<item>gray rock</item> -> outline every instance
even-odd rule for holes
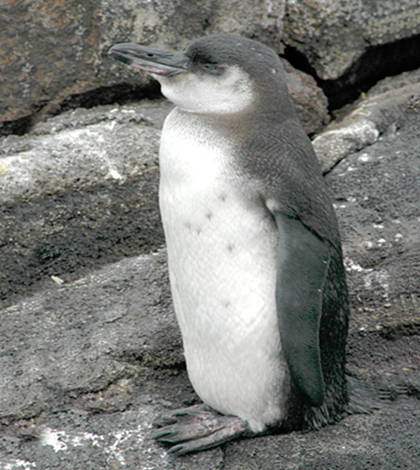
[[[47,194],[58,193],[62,189],[79,190],[108,181],[115,181],[120,183],[148,172],[157,170],[157,156],[160,134],[163,117],[173,107],[168,103],[142,102],[141,108],[138,104],[123,107],[115,106],[106,106],[98,107],[94,110],[76,110],[65,113],[37,126],[28,134],[22,137],[11,136],[1,139],[0,156],[0,205],[15,200],[31,201]]]
[[[0,17],[0,35],[1,41],[8,53],[2,68],[2,90],[4,97],[0,101],[0,121],[14,124],[35,122],[54,113],[73,99],[83,103],[83,96],[95,91],[103,102],[117,97],[124,98],[123,90],[135,100],[135,93],[143,97],[152,81],[147,74],[118,64],[107,56],[108,48],[117,42],[132,41],[156,47],[181,48],[190,40],[210,32],[222,32],[238,34],[261,40],[279,52],[282,50],[281,41],[284,2],[250,2],[206,1],[196,5],[173,2],[148,2],[114,1],[94,2],[88,7],[80,7],[79,2],[64,2],[57,0],[48,6],[10,5],[2,8],[6,11]],[[328,121],[326,99],[314,80],[289,65],[288,72],[290,87],[303,121],[309,133],[318,132]]]
[[[283,59],[283,63],[286,73],[286,82],[298,116],[301,121],[306,132],[311,135],[321,132],[330,121],[330,117],[328,111],[328,102],[326,97],[322,90],[317,86],[315,81],[311,76],[292,67],[289,62]]]
[[[266,39],[271,38],[273,44],[280,41],[284,2],[267,3],[250,1],[234,2],[206,0],[196,4],[184,1],[146,1],[118,0],[94,1],[81,5],[79,1],[54,0],[46,4],[24,2],[3,4],[0,8],[0,41],[6,53],[0,60],[2,75],[2,96],[0,100],[0,122],[8,122],[27,118],[39,112],[41,116],[53,113],[66,101],[94,90],[101,90],[111,98],[118,91],[112,88],[116,84],[131,83],[131,92],[136,88],[146,86],[150,80],[146,75],[119,66],[107,57],[107,49],[116,42],[133,41],[157,47],[181,47],[189,40],[211,32],[232,32]]]
[[[70,271],[82,266],[92,266],[102,259],[102,263],[118,259],[124,255],[145,252],[164,243],[157,202],[158,168],[157,156],[160,131],[164,118],[171,108],[168,103],[144,102],[140,105],[106,106],[88,110],[81,109],[68,112],[35,126],[31,133],[23,137],[9,136],[0,141],[0,212],[2,220],[0,231],[0,251],[3,263],[0,275],[0,298],[32,284],[44,275],[52,275]]]
[[[357,153],[347,156],[326,178],[336,202],[336,208],[342,227],[342,233],[355,322],[360,330],[384,330],[420,325],[420,240],[418,234],[420,230],[420,156],[419,152],[420,140],[418,132],[420,117],[418,113],[410,118],[399,130],[388,132],[372,145]]]
[[[132,41],[158,47],[180,48],[189,40],[210,33],[222,32],[242,35],[262,41],[282,54],[285,45],[291,46],[301,52],[314,68],[319,79],[332,80],[343,76],[369,48],[376,45],[393,44],[405,38],[413,38],[420,33],[420,8],[416,0],[405,0],[397,2],[323,1],[251,1],[205,0],[196,5],[185,0],[177,2],[96,0],[84,6],[77,1],[54,0],[46,4],[22,2],[0,5],[0,40],[6,53],[0,60],[2,76],[2,96],[0,100],[0,125],[5,133],[12,129],[21,132],[33,123],[55,113],[70,103],[112,102],[128,94],[133,100],[136,95],[145,96],[150,88],[150,79],[147,75],[115,63],[107,55],[108,48],[117,42]],[[365,71],[356,70],[351,81],[356,82]],[[298,108],[306,108],[306,101],[298,101]],[[368,80],[374,71],[370,71],[364,78]],[[406,67],[411,67],[411,54]],[[308,132],[318,131],[319,125]]]
[[[379,136],[391,128],[395,130],[402,126],[412,116],[416,115],[420,107],[420,69],[410,72],[406,72],[398,76],[387,78],[381,81],[356,103],[351,106],[340,120],[332,122],[313,142],[314,147],[324,172],[328,172],[336,164],[348,155],[363,149],[377,141]]]
[[[306,2],[288,1],[286,5],[284,28],[284,42],[300,51],[315,69],[319,78],[326,80],[331,80],[339,78],[356,62],[369,47],[396,42],[404,38],[410,38],[420,33],[420,6],[416,0],[403,0],[396,2],[378,2],[351,0],[331,0],[327,2],[320,0]]]
[[[164,252],[124,259],[113,265],[105,267],[86,276],[65,282],[57,276],[49,280],[45,289],[3,310],[1,326],[1,367],[3,380],[0,384],[0,419],[32,418],[39,415],[41,411],[83,396],[79,403],[91,410],[97,409],[108,410],[131,404],[129,397],[132,380],[138,376],[144,368],[169,368],[182,362],[180,338],[172,312],[168,288]],[[105,391],[101,396],[87,394]]]

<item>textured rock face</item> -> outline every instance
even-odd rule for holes
[[[110,61],[106,54],[110,46],[116,42],[131,41],[159,47],[180,48],[189,40],[209,32],[217,31],[251,35],[256,37],[273,36],[276,40],[272,44],[279,43],[281,35],[281,24],[284,8],[283,2],[253,1],[230,2],[206,0],[198,3],[186,1],[149,1],[115,0],[83,2],[78,1],[49,0],[45,2],[27,1],[3,3],[0,7],[0,41],[5,52],[0,58],[1,82],[0,117],[1,122],[18,120],[40,112],[47,114],[55,112],[64,101],[96,89],[129,82],[134,86],[143,86],[150,82],[145,74],[134,73],[127,68],[123,69]]]
[[[156,0],[151,1],[113,0],[88,2],[55,0],[36,2],[26,1],[4,2],[0,5],[0,41],[5,52],[0,58],[1,81],[0,100],[0,131],[7,132],[14,129],[21,132],[29,127],[31,123],[56,112],[70,103],[107,103],[128,94],[141,96],[150,82],[146,75],[120,66],[110,61],[106,53],[110,46],[118,42],[130,41],[158,47],[181,48],[187,41],[205,34],[220,32],[244,35],[262,41],[281,54],[285,44],[302,53],[315,70],[317,78],[329,81],[342,77],[370,47],[379,45],[394,44],[404,39],[416,38],[420,33],[420,7],[416,0],[370,2],[366,1],[305,1],[285,0],[273,2],[267,0],[249,1],[207,0],[196,3],[185,0],[161,2]],[[409,54],[411,63],[416,60],[418,47],[414,43],[409,47],[404,47],[392,59],[393,63],[402,55]],[[359,74],[368,80],[369,73],[356,69],[346,83],[355,83]],[[311,127],[308,132],[319,132],[319,126]]]
[[[415,0],[388,1],[338,0],[319,0],[304,2],[289,0],[286,6],[286,12],[284,26],[284,41],[304,54],[310,63],[316,70],[318,76],[325,80],[336,79],[345,73],[369,47],[382,45],[420,34],[420,4]]]
[[[321,132],[330,120],[328,109],[328,102],[326,96],[316,84],[315,80],[309,75],[295,69],[285,60],[282,61],[286,72],[286,79],[287,85],[295,106],[298,116],[302,123],[306,132],[311,135]]]
[[[420,323],[420,282],[420,239],[418,235],[420,219],[420,156],[418,151],[419,139],[417,130],[420,122],[418,113],[410,118],[399,130],[391,129],[373,144],[367,146],[361,151],[347,156],[326,178],[336,203],[336,209],[343,228],[344,249],[353,301],[354,319],[360,329],[391,328]]]
[[[125,255],[145,252],[164,243],[157,203],[158,168],[157,158],[158,142],[163,119],[172,107],[169,103],[143,103],[141,107],[137,105],[100,107],[90,110],[78,110],[65,113],[35,127],[31,133],[23,137],[9,136],[3,139],[0,152],[0,216],[2,220],[0,235],[0,251],[2,259],[2,269],[0,273],[0,299],[18,290],[19,285],[29,285],[46,274],[50,275],[85,265],[93,266],[107,252],[115,260]]]
[[[377,141],[380,135],[390,128],[394,130],[398,128],[406,121],[408,116],[414,116],[420,109],[420,74],[419,69],[411,72],[406,72],[398,76],[385,79],[370,89],[366,96],[351,106],[351,111],[344,115],[342,120],[332,123],[318,136],[314,139],[313,144],[324,172],[328,172],[334,165],[349,154],[357,151]]]
[[[157,253],[153,255],[127,259],[89,275],[76,279],[54,277],[49,283],[46,292],[32,296],[29,301],[20,302],[2,312],[2,345],[1,366],[3,377],[9,378],[0,385],[0,419],[31,418],[40,414],[48,402],[65,400],[78,396],[88,409],[102,408],[100,404],[86,394],[107,390],[111,384],[116,384],[112,402],[115,409],[123,409],[129,404],[127,387],[129,382],[139,375],[144,367],[153,368],[182,362],[180,338],[170,306],[171,302],[166,277],[166,266],[164,253]],[[127,380],[121,387],[122,403],[118,401],[118,384],[120,380]],[[106,292],[111,288],[121,300],[111,299]],[[103,407],[112,409],[111,402],[103,398]],[[165,344],[168,340],[173,345],[168,349]],[[18,326],[10,331],[11,322]],[[130,292],[130,301],[123,292]],[[44,319],[41,323],[35,319],[40,316]],[[73,299],[78,298],[80,302],[73,303]]]
[[[100,26],[98,22],[100,1],[83,3],[76,1],[49,0],[44,2],[21,1],[17,2],[2,2],[0,9],[0,34],[3,51],[0,61],[2,79],[0,106],[1,121],[9,121],[21,118],[29,115],[49,102],[58,102],[71,95],[92,89],[96,70],[96,61],[100,52]]]

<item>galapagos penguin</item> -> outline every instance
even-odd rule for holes
[[[238,36],[221,34],[205,36],[189,42],[182,51],[161,50],[130,43],[116,44],[109,52],[113,58],[147,71],[160,82],[163,95],[176,105],[165,121],[160,144],[160,207],[167,245],[170,282],[176,315],[181,330],[189,379],[204,404],[169,412],[158,417],[155,424],[158,428],[153,437],[159,442],[172,444],[170,452],[179,454],[211,448],[235,438],[289,430],[315,428],[340,419],[348,401],[345,372],[345,348],[348,318],[348,297],[337,221],[312,145],[297,117],[287,89],[281,60],[273,50],[255,41]]]

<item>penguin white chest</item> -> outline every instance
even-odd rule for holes
[[[253,430],[260,431],[267,425],[277,423],[284,415],[287,367],[282,353],[278,328],[275,299],[276,265],[278,237],[274,222],[266,209],[247,192],[251,186],[241,183],[240,178],[235,172],[229,145],[208,130],[195,126],[179,129],[176,109],[167,119],[163,130],[160,152],[160,205],[167,245],[171,286],[176,314],[182,334],[189,377],[196,391],[205,403],[223,413],[236,415],[248,421]]]

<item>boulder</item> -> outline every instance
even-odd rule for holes
[[[304,68],[312,74],[327,94],[334,109],[357,97],[360,87],[389,75],[420,66],[418,55],[420,31],[420,8],[415,0],[406,0],[398,2],[322,1],[248,1],[206,0],[196,4],[184,0],[177,2],[123,1],[109,0],[105,2],[93,1],[82,5],[78,0],[51,0],[42,3],[24,2],[9,2],[0,6],[0,39],[6,52],[0,59],[2,94],[0,101],[0,133],[26,133],[34,123],[72,107],[121,102],[160,93],[146,74],[118,65],[107,56],[108,48],[115,43],[129,41],[157,47],[182,48],[188,40],[210,33],[229,33],[243,35],[263,42],[282,55],[285,51],[294,64],[308,64]],[[306,88],[301,100],[291,89],[300,109],[306,107],[307,102],[304,98],[314,93],[321,94],[321,90],[314,91],[314,84],[291,69],[295,80]],[[321,126],[329,121],[325,118],[326,108],[323,104],[311,119],[319,115],[317,124],[307,129],[309,133],[319,132]],[[303,122],[307,121],[307,108],[303,113]]]
[[[75,103],[91,106],[94,102],[104,104],[131,97],[144,95],[151,79],[145,75],[118,65],[107,56],[108,49],[115,43],[131,41],[157,47],[180,48],[189,40],[211,32],[225,32],[246,35],[268,39],[272,37],[271,46],[280,43],[284,1],[276,2],[268,8],[265,1],[254,2],[250,1],[232,2],[206,0],[196,4],[185,1],[152,2],[148,1],[114,0],[103,2],[96,0],[86,3],[75,0],[49,0],[48,2],[34,3],[29,1],[4,3],[0,7],[0,41],[5,52],[0,59],[2,94],[0,101],[0,118],[4,132],[25,132],[33,122]]]
[[[368,50],[380,46],[401,43],[401,46],[409,44],[404,39],[414,38],[417,42],[416,36],[420,34],[420,6],[416,0],[403,0],[396,2],[375,2],[352,0],[319,0],[302,2],[294,0],[288,0],[286,4],[284,20],[284,42],[301,53],[315,70],[318,77],[324,80],[334,80],[346,74]],[[406,47],[400,50],[406,54],[405,59],[414,58],[415,48],[408,51]],[[371,69],[379,64],[370,62],[370,72],[375,72]],[[353,80],[357,80],[358,74],[354,74]],[[394,64],[386,64],[391,68]],[[359,70],[359,75],[365,73]],[[369,68],[369,63],[364,65]],[[382,54],[378,51],[378,57]]]
[[[335,165],[349,154],[361,150],[377,141],[380,136],[389,130],[394,131],[403,125],[410,116],[415,116],[420,108],[420,70],[416,70],[393,77],[389,77],[380,81],[357,101],[338,114],[339,118],[326,127],[321,134],[314,139],[313,144],[324,172],[330,171]]]
[[[145,102],[122,107],[117,105],[69,111],[36,126],[26,136],[8,136],[0,141],[0,212],[2,220],[0,235],[0,251],[3,262],[0,274],[0,299],[26,289],[46,275],[52,275],[119,259],[125,255],[147,252],[163,244],[163,235],[157,203],[158,171],[157,155],[160,132],[164,117],[172,107],[168,102]]]

